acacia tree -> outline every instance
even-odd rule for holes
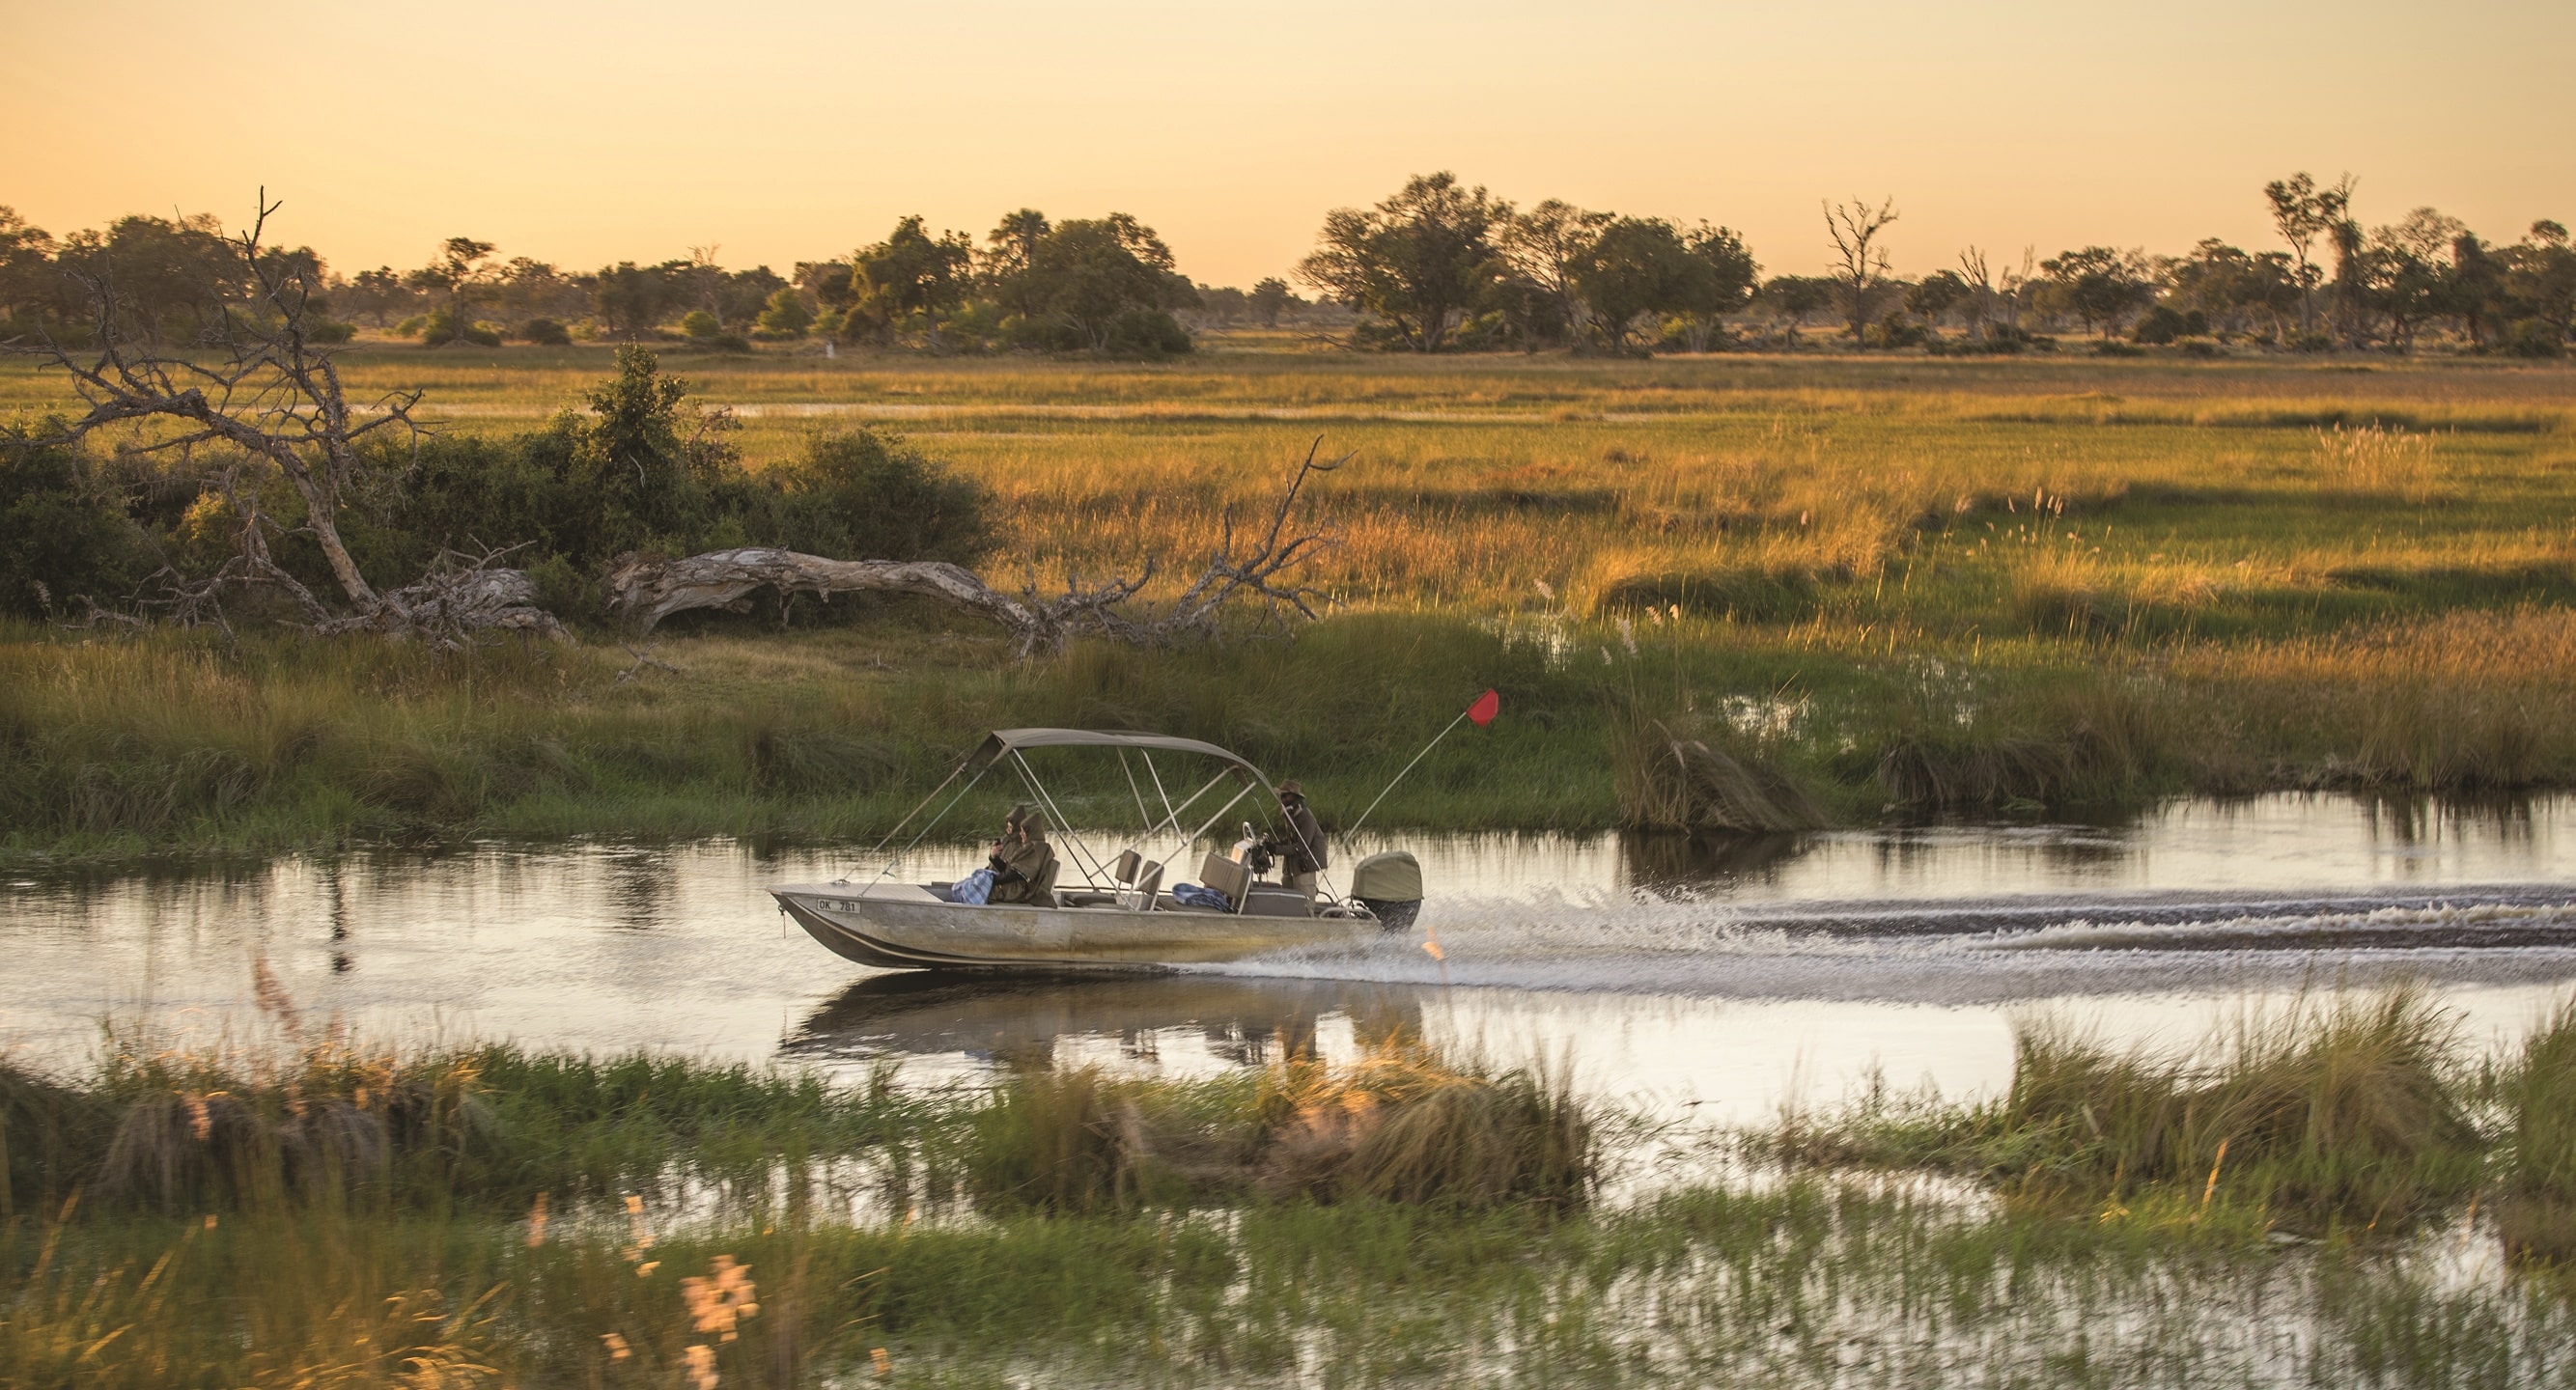
[[[474,304],[491,290],[497,278],[496,270],[487,263],[495,248],[494,244],[460,236],[446,239],[431,263],[405,276],[406,286],[415,292],[443,301],[434,312],[423,341],[434,347],[453,341],[476,338]]]
[[[1691,352],[1706,352],[1720,330],[1723,315],[1741,310],[1751,299],[1761,270],[1739,235],[1729,228],[1702,223],[1685,237],[1685,249],[1697,264],[1682,299],[1675,307],[1682,317]]]
[[[1874,210],[1857,196],[1847,204],[1823,203],[1824,215],[1839,263],[1832,274],[1844,309],[1849,336],[1857,342],[1874,313],[1876,302],[1888,285],[1889,260],[1883,248],[1876,245],[1877,239],[1900,216],[1890,197]]]
[[[928,234],[923,216],[902,217],[886,241],[853,254],[851,281],[853,299],[844,331],[854,338],[865,333],[887,342],[916,321],[924,327],[934,348],[938,345],[940,320],[964,302],[972,260],[972,243],[964,232],[950,231],[935,239]]]
[[[2127,318],[2153,302],[2154,290],[2142,252],[2097,246],[2064,252],[2039,264],[2049,278],[2045,287],[2050,307],[2074,313],[2090,331],[2098,330],[2106,340]]]
[[[2318,238],[2333,231],[2346,220],[2355,181],[2348,172],[2336,185],[2320,189],[2311,175],[2303,171],[2286,180],[2275,180],[2263,188],[2279,234],[2292,250],[2296,266],[2296,283],[2300,292],[2301,332],[2309,335],[2315,331],[2314,292],[2322,282],[2322,273],[2311,254]]]
[[[87,311],[87,345],[76,348],[47,333],[34,345],[10,345],[64,375],[87,410],[60,430],[56,442],[75,443],[100,430],[139,426],[132,449],[177,456],[230,514],[232,555],[212,577],[188,584],[170,576],[167,604],[180,619],[222,622],[221,594],[238,583],[270,585],[290,596],[316,632],[363,630],[455,640],[487,627],[554,631],[554,620],[528,604],[534,587],[517,571],[490,568],[488,555],[465,566],[444,564],[418,584],[382,592],[363,573],[338,532],[344,499],[369,480],[373,465],[361,442],[376,434],[420,435],[412,414],[422,393],[398,390],[356,407],[347,399],[322,313],[323,264],[308,248],[285,252],[262,244],[266,221],[277,209],[263,195],[249,230],[221,240],[230,258],[204,291],[215,304],[194,352],[182,355],[137,329],[134,303],[109,253],[70,261],[60,267]],[[273,558],[274,542],[293,534],[311,539],[340,590],[341,604],[329,603]],[[300,504],[302,515],[278,515],[264,501],[263,471],[282,481]]]
[[[1561,200],[1548,199],[1523,212],[1506,217],[1495,239],[1496,249],[1509,272],[1550,300],[1574,342],[1580,345],[1590,307],[1579,283],[1604,231],[1615,220],[1611,214],[1584,210]]]
[[[1299,263],[1298,276],[1330,296],[1383,319],[1403,345],[1425,353],[1438,351],[1447,341],[1455,322],[1497,274],[1493,233],[1511,214],[1510,204],[1492,198],[1483,187],[1465,188],[1449,171],[1411,178],[1399,192],[1370,210],[1338,209],[1327,215],[1316,250]]]

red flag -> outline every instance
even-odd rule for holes
[[[1466,717],[1480,727],[1489,725],[1499,711],[1499,695],[1494,689],[1488,689],[1466,710]]]

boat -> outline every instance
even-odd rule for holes
[[[907,845],[868,877],[769,887],[781,910],[824,947],[863,966],[907,970],[1033,970],[1137,969],[1223,962],[1281,950],[1345,945],[1410,925],[1422,899],[1420,864],[1405,850],[1372,855],[1352,868],[1350,893],[1308,892],[1259,878],[1264,859],[1250,818],[1284,825],[1286,811],[1272,782],[1248,760],[1213,743],[1153,733],[1055,728],[996,729],[878,847],[880,852],[944,791],[958,789]],[[956,901],[955,884],[902,877],[909,856],[985,776],[999,767],[1016,776],[1047,826],[1060,860],[1025,904]],[[1115,756],[1133,795],[1143,834],[1100,845],[1067,818],[1026,755],[1048,749],[1078,749]],[[1187,860],[1217,823],[1238,816],[1246,834],[1233,848]],[[1215,769],[1202,781],[1165,779],[1189,760]],[[1175,895],[1185,879],[1200,891]]]

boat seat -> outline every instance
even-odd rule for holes
[[[1085,908],[1117,905],[1121,895],[1113,891],[1088,889],[1069,889],[1056,893],[1057,906],[1068,908]]]
[[[1143,862],[1134,849],[1121,850],[1110,868],[1115,881],[1123,885],[1133,885],[1138,882]]]
[[[1235,911],[1240,912],[1249,897],[1254,877],[1248,867],[1222,854],[1211,851],[1205,857],[1199,870],[1203,885],[1224,894],[1235,906]]]
[[[1158,861],[1146,861],[1133,881],[1134,888],[1120,895],[1122,905],[1136,910],[1153,911],[1168,904],[1171,900],[1166,896],[1158,901],[1164,865]]]

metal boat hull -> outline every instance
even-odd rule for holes
[[[1139,911],[1107,906],[1074,908],[948,903],[909,885],[861,888],[836,885],[797,885],[768,889],[786,913],[825,947],[854,962],[885,969],[1066,968],[1137,968],[1230,961],[1274,950],[1351,943],[1368,924],[1366,918],[1240,915],[1203,911]]]

